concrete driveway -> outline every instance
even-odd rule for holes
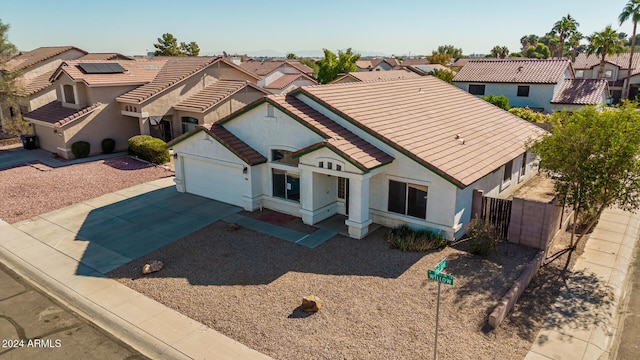
[[[80,275],[101,276],[114,269],[182,237],[241,210],[240,208],[197,196],[177,192],[172,178],[165,178],[108,194],[54,211],[14,224],[13,226],[79,262],[76,273]]]

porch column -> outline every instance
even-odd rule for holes
[[[300,212],[303,223],[309,225],[314,225],[314,201],[313,171],[305,169],[300,169]]]
[[[369,177],[359,177],[355,178],[351,177],[349,181],[349,218],[344,222],[348,227],[350,237],[360,239],[367,235],[369,225],[373,222],[369,217]]]
[[[140,118],[139,120],[140,134],[143,135],[150,135],[150,121],[148,117],[144,118]]]

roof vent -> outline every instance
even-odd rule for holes
[[[523,70],[523,66],[519,66],[517,70],[519,72],[521,72]]]

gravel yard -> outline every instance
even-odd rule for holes
[[[242,228],[229,233],[226,222],[217,222],[113,271],[110,276],[129,287],[174,309],[252,348],[278,359],[429,359],[433,354],[437,283],[427,280],[426,272],[446,256],[448,263],[444,272],[455,276],[454,286],[442,285],[439,344],[438,351],[440,359],[523,359],[538,331],[522,333],[519,321],[507,322],[494,331],[487,328],[486,317],[536,251],[504,243],[495,254],[486,258],[474,256],[458,247],[427,253],[406,253],[390,249],[384,239],[384,227],[361,241],[339,235],[315,249],[309,249]],[[302,297],[311,294],[323,299],[323,307],[317,314],[306,314],[297,309]],[[139,269],[150,259],[162,260],[166,266],[159,272],[143,277]]]
[[[37,165],[40,169],[28,165],[16,167],[0,171],[0,196],[2,206],[0,206],[0,219],[10,223],[15,223],[57,209],[138,184],[173,175],[170,171],[136,160],[128,156],[121,157],[53,168]]]

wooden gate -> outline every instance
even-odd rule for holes
[[[495,226],[498,233],[502,240],[507,240],[508,238],[512,202],[509,200],[487,197],[482,197],[482,213],[481,218]]]

